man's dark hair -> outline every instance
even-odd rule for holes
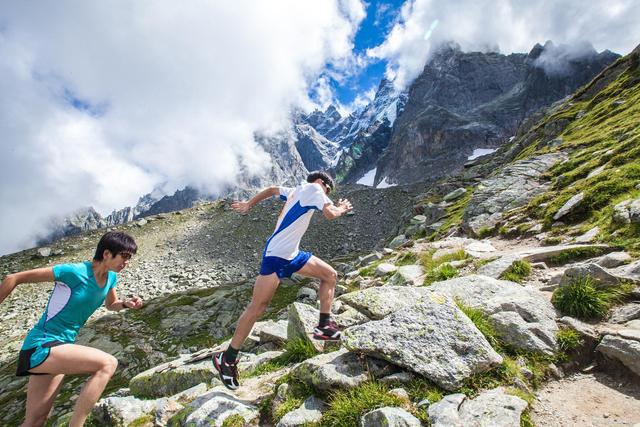
[[[311,183],[317,180],[317,179],[321,179],[324,183],[329,189],[331,191],[335,190],[335,183],[333,179],[327,172],[321,171],[312,171],[307,177],[307,183]]]
[[[137,250],[137,245],[131,236],[123,232],[108,232],[103,235],[98,243],[95,254],[93,259],[96,261],[103,261],[104,250],[109,250],[114,257],[123,252],[127,252],[133,254],[135,254]]]

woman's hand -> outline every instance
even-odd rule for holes
[[[133,297],[128,298],[123,301],[123,306],[130,309],[138,309],[142,307],[143,306],[143,302],[141,298],[137,296],[133,296]]]

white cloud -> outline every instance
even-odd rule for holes
[[[347,69],[358,60],[352,56],[354,33],[364,15],[364,7],[359,0],[312,1],[308,0],[210,2],[202,0],[189,2],[116,0],[109,2],[43,2],[36,7],[24,2],[4,2],[0,16],[0,161],[0,198],[3,207],[0,216],[0,254],[32,244],[32,236],[39,234],[48,217],[91,204],[103,213],[134,203],[138,197],[164,182],[168,191],[190,184],[213,191],[234,180],[240,161],[256,174],[266,165],[266,155],[254,144],[252,132],[286,122],[290,107],[309,105],[308,88],[329,64],[335,70]]]
[[[582,41],[588,41],[599,51],[606,49],[622,54],[630,52],[640,41],[640,9],[637,2],[632,0],[599,1],[585,2],[576,0],[529,2],[518,1],[466,0],[451,2],[428,0],[408,0],[402,7],[399,20],[390,32],[384,43],[368,51],[369,56],[388,60],[387,77],[396,79],[394,83],[401,88],[409,84],[422,70],[432,47],[444,41],[453,40],[461,45],[463,50],[499,50],[504,53],[519,52],[528,52],[534,44],[552,40],[557,44],[581,45]],[[425,37],[435,21],[437,25],[429,37]]]

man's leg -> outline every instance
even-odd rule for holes
[[[306,277],[316,278],[320,280],[319,296],[320,302],[320,313],[330,314],[337,280],[337,272],[327,263],[316,256],[312,256],[307,262],[297,273]]]
[[[90,374],[90,377],[82,389],[75,404],[73,415],[70,422],[70,427],[79,427],[83,425],[88,415],[99,398],[108,382],[116,370],[118,362],[116,358],[98,349],[74,344],[65,344],[50,348],[50,354],[42,364],[29,371],[36,373],[69,374]]]
[[[252,300],[239,319],[234,335],[226,351],[215,353],[212,358],[213,363],[220,376],[220,379],[227,388],[234,390],[239,387],[238,374],[236,363],[237,356],[239,351],[258,318],[264,313],[277,289],[280,281],[275,272],[269,275],[261,275],[257,278],[254,286]]]
[[[279,285],[280,281],[275,272],[269,275],[260,275],[256,280],[253,291],[252,300],[239,319],[235,332],[230,344],[232,348],[239,350],[250,333],[257,319],[264,313],[267,308]]]
[[[39,427],[44,425],[47,419],[53,405],[56,396],[62,383],[64,376],[62,373],[55,375],[34,375],[29,378],[27,389],[26,413],[24,422],[21,427]]]

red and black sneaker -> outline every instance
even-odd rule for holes
[[[224,360],[224,351],[216,352],[212,357],[212,361],[214,366],[218,372],[220,378],[222,382],[228,389],[232,390],[236,390],[239,386],[237,363],[234,361],[233,363],[229,363]]]
[[[318,326],[314,327],[313,337],[314,339],[326,341],[339,341],[341,337],[341,332],[335,322],[329,321],[324,327]]]

